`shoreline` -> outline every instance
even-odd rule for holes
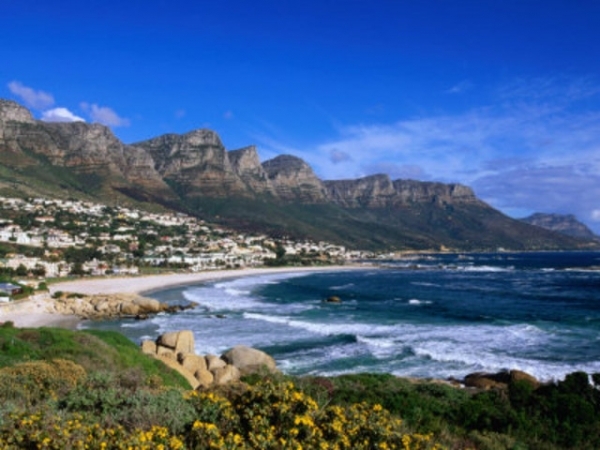
[[[374,266],[344,265],[336,266],[304,267],[251,268],[245,269],[218,270],[194,273],[177,273],[141,276],[87,279],[82,279],[49,285],[49,293],[35,295],[27,299],[5,304],[0,304],[0,323],[11,321],[15,327],[25,328],[52,327],[75,329],[83,322],[83,318],[73,315],[66,315],[48,312],[48,304],[52,301],[51,295],[58,291],[77,293],[89,295],[104,294],[133,294],[149,296],[154,292],[169,288],[210,282],[219,280],[240,278],[281,273],[341,271],[365,269]]]

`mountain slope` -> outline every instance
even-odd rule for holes
[[[210,130],[196,130],[183,134],[168,134],[130,145],[123,144],[103,125],[81,123],[48,123],[35,120],[26,109],[12,101],[0,100],[0,195],[92,199],[109,204],[131,202],[147,208],[163,205],[240,230],[339,243],[356,249],[391,250],[419,249],[494,250],[500,247],[518,250],[588,248],[589,242],[532,226],[505,216],[477,198],[470,188],[457,184],[428,183],[411,180],[392,180],[386,175],[375,175],[354,180],[321,181],[306,162],[294,156],[282,155],[261,164],[255,147],[251,146],[228,152],[217,134]]]
[[[521,219],[523,222],[566,235],[577,238],[591,240],[600,240],[600,238],[596,235],[585,225],[576,219],[575,215],[569,214],[567,215],[555,214],[535,213],[525,218]]]

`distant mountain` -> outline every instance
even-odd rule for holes
[[[575,216],[571,214],[566,215],[556,214],[534,213],[528,217],[521,219],[523,222],[560,233],[564,235],[587,240],[600,240],[600,237],[596,235],[584,224],[577,220]]]
[[[584,248],[592,244],[586,238],[580,239],[545,230],[509,218],[477,198],[469,187],[456,184],[429,183],[410,180],[392,180],[386,175],[377,175],[351,180],[320,180],[306,162],[292,155],[283,155],[261,163],[254,145],[227,152],[216,132],[204,129],[182,134],[167,134],[129,145],[123,143],[107,128],[99,124],[73,123],[48,123],[35,120],[27,109],[12,101],[0,100],[0,195],[92,199],[110,204],[117,202],[148,208],[168,207],[243,231],[262,232],[277,236],[329,241],[360,249],[391,250],[421,249],[494,250],[500,247],[517,250]]]

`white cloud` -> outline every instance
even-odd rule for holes
[[[40,110],[50,107],[54,104],[54,99],[52,95],[43,91],[37,91],[24,85],[18,81],[13,81],[7,84],[10,92],[18,97],[29,107]]]
[[[113,109],[95,104],[89,104],[83,101],[80,106],[90,117],[92,121],[108,126],[116,127],[129,126],[130,122],[129,119],[120,117]]]
[[[593,209],[590,215],[592,220],[600,222],[600,209]]]
[[[518,211],[570,213],[598,228],[600,217],[597,200],[600,196],[600,86],[588,78],[570,80],[563,78],[520,80],[498,91],[500,95],[487,105],[477,105],[468,110],[453,114],[435,114],[401,120],[386,124],[356,124],[338,128],[338,137],[294,153],[306,160],[320,177],[327,179],[346,179],[387,172],[392,178],[409,178],[461,183],[474,187],[478,195],[493,206],[505,211]],[[272,142],[264,141],[271,150],[280,151]]]
[[[42,120],[48,122],[74,122],[79,121],[86,122],[83,118],[75,115],[70,111],[67,108],[60,107],[49,110],[42,112]]]
[[[445,91],[445,93],[450,94],[460,94],[472,88],[473,84],[469,81],[467,80],[463,80]]]

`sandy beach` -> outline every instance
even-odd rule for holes
[[[168,287],[181,286],[230,278],[235,278],[276,273],[333,271],[350,270],[360,268],[360,266],[328,266],[324,267],[299,267],[263,268],[210,271],[196,273],[155,275],[149,276],[127,277],[113,277],[90,279],[82,279],[49,285],[50,294],[40,294],[33,296],[28,299],[6,304],[0,304],[0,323],[11,321],[18,327],[60,327],[74,329],[81,320],[76,316],[56,314],[48,312],[52,294],[58,291],[86,294],[86,295],[127,293],[151,296],[152,291],[161,290]]]

